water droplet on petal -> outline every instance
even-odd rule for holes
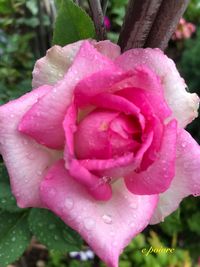
[[[104,222],[104,223],[108,224],[112,224],[112,219],[111,215],[106,215],[106,214],[102,216],[102,218]]]
[[[184,142],[180,145],[184,148],[186,147],[186,143]]]
[[[95,225],[95,221],[91,218],[87,217],[89,218],[85,218],[84,221],[84,225],[87,230],[89,230],[93,229]]]
[[[67,199],[66,197],[64,204],[65,208],[68,208],[66,209],[71,210],[73,208],[74,204],[74,202],[72,198],[68,197]]]
[[[43,174],[42,173],[42,171],[38,170],[37,173],[39,175]]]
[[[135,200],[135,202],[133,202],[130,204],[130,208],[133,209],[137,209],[138,208],[138,204]]]
[[[131,227],[135,227],[135,222],[130,222],[129,225]]]

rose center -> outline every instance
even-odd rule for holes
[[[77,159],[107,159],[124,155],[126,153],[131,152],[135,153],[139,149],[140,145],[140,139],[141,133],[140,126],[136,118],[126,115],[122,113],[108,110],[95,110],[86,116],[78,125],[74,140],[75,144],[75,151]]]

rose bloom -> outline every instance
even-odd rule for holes
[[[183,18],[181,18],[178,25],[176,30],[172,37],[172,40],[180,40],[189,39],[196,30],[196,26],[192,23],[188,22]]]
[[[199,100],[196,94],[191,94],[185,90],[186,84],[179,74],[173,61],[157,49],[132,49],[122,54],[119,47],[109,41],[98,42],[86,39],[63,47],[55,46],[48,50],[47,55],[36,62],[33,73],[33,90],[23,96],[0,107],[0,150],[10,175],[12,191],[20,208],[41,207],[49,209],[59,216],[65,223],[80,233],[85,240],[100,258],[110,267],[117,267],[119,255],[127,244],[150,223],[158,223],[175,210],[183,198],[191,194],[196,195],[200,194],[200,147],[184,128],[197,116]]]

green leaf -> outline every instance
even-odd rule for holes
[[[177,209],[177,210],[170,215],[171,216],[166,217],[164,222],[159,225],[163,231],[164,232],[170,236],[173,234],[171,233],[177,233],[181,231],[182,229],[182,224],[180,218],[180,209]]]
[[[14,197],[11,192],[11,190],[9,184],[4,183],[0,183],[0,208],[5,211],[14,212],[21,212],[25,210],[19,208],[16,203],[16,201]]]
[[[6,167],[5,166],[3,163],[0,163],[0,182],[9,182],[9,178]]]
[[[7,171],[4,165],[2,164],[0,164],[0,209],[11,212],[21,212],[25,210],[18,208],[16,201],[13,195],[12,194],[10,187],[9,178]]]
[[[188,221],[189,227],[191,231],[196,233],[196,234],[200,235],[200,229],[199,225],[200,219],[200,212],[197,212],[194,214],[189,218],[188,217]]]
[[[85,11],[76,5],[70,0],[62,0],[64,1],[59,1],[58,7],[59,5],[58,15],[56,20],[54,32],[53,37],[53,44],[57,44],[63,46],[67,44],[75,42],[79,40],[91,38],[95,38],[95,31],[93,23],[91,19],[86,13]]]
[[[29,220],[29,225],[31,230],[36,237],[41,243],[45,244],[48,248],[56,251],[65,252],[77,250],[80,250],[82,244],[82,240],[78,234],[70,228],[66,226],[64,222],[59,219],[59,218],[49,211],[44,209],[32,209],[30,213]]]
[[[27,213],[19,214],[13,214],[6,212],[0,212],[0,266],[2,267],[6,266],[10,263],[14,262],[16,260],[22,255],[29,243],[31,238],[31,235],[28,226],[27,217]]]

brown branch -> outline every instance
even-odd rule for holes
[[[88,0],[91,12],[95,27],[97,36],[98,41],[99,40],[104,40],[106,37],[106,32],[104,24],[104,17],[101,5],[100,0]]]
[[[121,47],[123,51],[133,48],[138,47],[143,47],[143,46],[150,31],[158,10],[162,2],[162,0],[134,0],[130,0],[128,5],[127,8],[126,14],[118,42]],[[164,1],[169,1],[167,0],[163,0]]]
[[[105,16],[108,4],[108,0],[101,0],[101,4],[104,17]]]
[[[160,8],[158,13],[151,30],[148,36],[147,40],[145,44],[145,47],[153,47],[151,48],[157,47],[163,50],[167,47],[169,41],[173,33],[176,29],[177,25],[185,10],[189,2],[189,0],[163,0]]]

